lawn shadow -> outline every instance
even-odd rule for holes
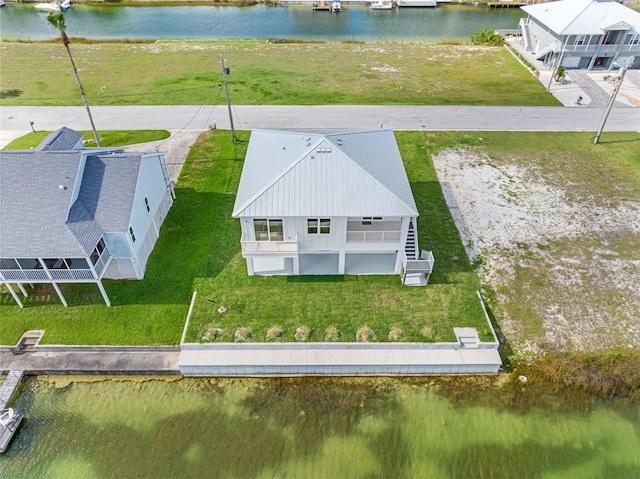
[[[449,188],[446,184],[441,186],[441,182],[435,181],[411,182],[411,187],[420,215],[417,220],[418,244],[420,250],[428,250],[432,251],[435,261],[433,272],[430,279],[430,284],[449,284],[462,282],[455,276],[462,273],[474,273],[474,269],[470,263],[461,239],[460,233],[445,199],[442,189]]]
[[[499,347],[498,350],[503,364],[503,368],[507,370],[511,369],[511,357],[513,356],[514,352],[509,342],[503,332],[496,318],[483,296],[481,300],[484,306],[499,343]]]
[[[300,276],[287,276],[286,278],[287,282],[292,283],[338,283],[345,282],[345,275],[302,275]]]

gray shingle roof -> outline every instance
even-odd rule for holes
[[[348,131],[325,133],[254,130],[251,136],[233,212],[233,217],[319,216],[418,216],[417,209],[392,130]]]
[[[114,149],[115,154],[105,154],[105,150],[45,151],[0,151],[0,252],[0,257],[76,257],[89,255],[104,232],[127,232],[142,154],[138,153],[125,154],[119,149]],[[87,159],[77,199],[72,203],[74,184],[84,155]]]
[[[73,149],[83,137],[84,135],[81,133],[66,127],[63,127],[49,135],[36,147],[36,151],[68,151]]]

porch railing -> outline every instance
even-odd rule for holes
[[[294,241],[251,241],[243,239],[241,240],[242,252],[244,254],[291,254],[293,253],[297,254],[298,248],[297,235]]]
[[[347,231],[347,236],[346,243],[396,243],[401,241],[401,231]]]
[[[435,260],[431,251],[427,251],[423,250],[421,254],[419,259],[415,260],[411,260],[407,259],[406,254],[403,255],[403,264],[404,270],[407,274],[416,273],[424,273],[431,274]]]
[[[50,269],[51,280],[43,269],[31,270],[14,270],[0,270],[0,278],[6,281],[28,281],[41,282],[58,281],[91,280],[96,279],[91,271],[92,270],[56,270]]]

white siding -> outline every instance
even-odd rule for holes
[[[146,260],[150,251],[146,251],[149,247],[150,242],[147,238],[152,230],[158,230],[171,204],[171,198],[166,186],[161,161],[159,155],[149,155],[142,158],[133,204],[130,223],[134,230],[136,241],[132,246],[134,256],[138,256],[142,265],[146,264]],[[152,249],[159,231],[153,231],[152,236],[156,236],[151,245]],[[150,204],[150,212],[148,212],[145,203],[145,196]],[[159,210],[163,212],[158,216]]]

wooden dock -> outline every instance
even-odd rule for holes
[[[322,10],[331,11],[332,6],[331,1],[327,2],[324,1],[326,0],[321,0],[318,2],[314,2],[313,5],[313,10]]]
[[[11,398],[17,389],[21,381],[25,371],[9,371],[5,380],[0,388],[0,410],[5,409]]]
[[[520,7],[528,5],[528,3],[526,2],[504,1],[501,1],[497,2],[487,2],[487,5],[492,8],[513,8]]]
[[[12,371],[14,370],[8,372],[5,380],[0,388],[0,413],[3,412],[18,388],[24,375],[24,371]],[[16,410],[13,410],[14,415],[11,421],[5,425],[0,425],[0,453],[4,453],[18,428],[23,418],[23,414]]]

